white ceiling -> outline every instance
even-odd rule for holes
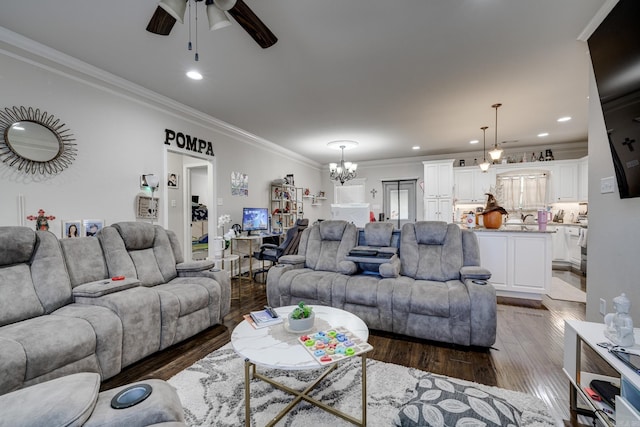
[[[504,148],[579,141],[586,141],[589,58],[586,44],[576,39],[606,0],[244,0],[280,40],[263,51],[234,20],[229,27],[209,33],[203,2],[196,4],[199,11],[199,63],[187,49],[188,25],[176,24],[168,37],[151,34],[144,29],[156,7],[157,0],[115,0],[98,2],[83,0],[4,1],[0,9],[1,26],[199,110],[320,163],[335,161],[339,154],[327,147],[329,140],[356,139],[360,145],[346,154],[349,160],[357,161],[482,150],[482,125],[488,126],[487,145],[493,144],[495,112],[490,106],[498,101],[503,104],[498,113],[498,141],[509,141]],[[198,82],[185,78],[186,70],[200,69],[205,79]],[[573,120],[558,124],[556,118],[569,115]],[[480,145],[469,146],[470,139],[480,139]],[[539,132],[550,132],[546,139],[536,137]]]

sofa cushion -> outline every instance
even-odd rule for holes
[[[2,291],[2,298],[0,298],[0,326],[9,324],[34,317],[44,314],[44,309],[37,296],[32,282],[30,269],[27,264],[19,264],[8,267],[0,268],[0,288]]]
[[[29,262],[36,247],[36,235],[35,231],[25,227],[14,227],[9,226],[5,227],[0,227],[0,266],[6,266],[16,264]]]
[[[179,303],[179,318],[207,307],[209,303],[209,293],[206,288],[198,284],[182,283],[169,283],[167,284],[162,284],[154,287],[154,290],[165,291],[176,297]]]
[[[340,262],[345,261],[348,254],[356,245],[357,241],[357,229],[354,224],[351,224],[345,221],[333,220],[322,222],[305,230],[301,239],[300,246],[306,241],[306,247],[302,252],[299,247],[299,253],[306,255],[305,266],[315,270],[336,272],[343,271],[346,275],[349,271],[356,272],[356,264],[340,266]]]
[[[153,249],[149,247],[149,249],[130,251],[130,255],[136,268],[137,276],[144,286],[153,286],[166,282],[160,270]]]
[[[366,243],[369,246],[390,247],[394,225],[389,222],[376,222],[374,223],[366,223],[364,229],[364,235]]]
[[[96,345],[96,338],[94,330],[89,323],[82,319],[53,315],[45,315],[8,325],[0,329],[0,336],[22,344],[27,360],[27,368],[25,380],[29,380],[46,374],[59,368],[82,359],[95,353]]]
[[[138,222],[120,222],[112,225],[119,233],[128,251],[151,248],[154,244],[155,234],[154,226],[150,223]]]
[[[71,287],[75,287],[82,284],[102,280],[109,276],[100,241],[94,237],[79,237],[81,238],[61,239],[60,243],[71,282]]]
[[[408,223],[403,226],[401,240],[401,274],[415,279],[441,281],[460,279],[460,270],[463,265],[463,260],[461,230],[457,225],[433,221],[423,221],[425,222]]]
[[[95,373],[77,373],[22,389],[0,396],[0,405],[3,409],[0,419],[0,426],[31,426],[35,427],[44,426],[66,426],[71,427],[82,426],[92,414],[98,395],[100,384],[100,376]]]

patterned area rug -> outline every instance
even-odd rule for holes
[[[431,373],[368,359],[367,366],[368,426],[425,425],[423,419],[432,419],[437,424],[444,419],[444,425],[494,425],[491,419],[504,420],[506,415],[515,420],[501,425],[552,426],[560,424],[551,415],[544,402],[530,395],[440,376],[436,382]],[[177,390],[184,408],[187,424],[191,426],[242,426],[245,422],[244,387],[244,363],[228,344],[168,380]],[[361,390],[360,357],[342,363],[310,395],[357,418],[361,416]],[[254,379],[251,384],[251,426],[265,426],[293,397],[260,380]],[[342,426],[351,424],[303,401],[279,422],[278,426]],[[258,370],[293,388],[301,390],[323,371],[284,371]],[[469,400],[460,401],[451,398],[454,388],[463,390]],[[463,411],[475,412],[481,421],[475,422],[467,416],[459,418]],[[480,401],[481,394],[497,404],[494,409]],[[428,385],[444,392],[422,391]],[[454,415],[459,421],[449,422],[448,412]]]

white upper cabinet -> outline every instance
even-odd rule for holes
[[[554,162],[553,171],[553,187],[554,191],[553,202],[574,202],[578,201],[578,161],[572,160],[560,161]]]
[[[583,157],[585,158],[580,159],[578,165],[578,202],[588,202],[588,157]]]
[[[424,166],[424,197],[427,198],[453,198],[453,159],[448,160],[428,161],[423,162]]]
[[[496,185],[496,170],[493,166],[486,172],[482,172],[477,166],[473,167],[454,168],[454,192],[457,203],[484,203],[486,199],[485,193],[489,192],[492,186]]]

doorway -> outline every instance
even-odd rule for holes
[[[185,261],[210,257],[208,239],[210,235],[215,236],[216,226],[216,190],[214,181],[215,159],[194,157],[180,152],[173,152],[167,149],[167,176],[177,175],[177,186],[167,187],[167,228],[175,232],[182,245]]]
[[[382,181],[383,189],[383,211],[385,220],[389,222],[394,222],[397,229],[401,229],[404,224],[416,221],[416,184],[417,180],[414,179],[410,180],[404,180]]]

